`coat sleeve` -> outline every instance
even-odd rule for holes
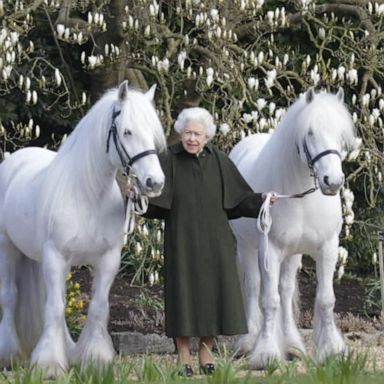
[[[255,193],[240,173],[232,160],[223,153],[217,150],[217,154],[223,181],[223,194],[224,198],[223,205],[227,213],[228,219],[235,219],[241,217],[248,217],[257,218],[262,204],[262,199],[261,194]]]
[[[160,195],[149,199],[149,203],[147,212],[142,215],[145,217],[151,219],[164,219],[168,212],[171,208],[172,204],[173,190],[173,179],[172,154],[168,149],[167,152],[161,153],[159,156],[160,163],[165,176],[165,183],[162,191]]]

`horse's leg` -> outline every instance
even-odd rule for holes
[[[265,368],[270,363],[281,358],[284,350],[282,333],[278,319],[280,304],[280,299],[278,289],[280,269],[280,254],[270,241],[267,255],[265,255],[264,240],[262,237],[259,243],[259,264],[261,279],[261,304],[264,317],[263,324],[256,341],[254,349],[250,357],[250,364],[252,368],[259,369]]]
[[[22,353],[19,339],[17,334],[15,322],[15,314],[17,302],[17,292],[15,270],[16,272],[16,264],[21,255],[20,253],[13,245],[5,234],[0,234],[0,304],[2,312],[2,317],[0,325],[0,367],[5,366],[9,366],[13,360],[21,357]]]
[[[84,369],[89,363],[93,363],[97,366],[103,367],[111,363],[115,355],[111,338],[107,330],[107,324],[109,316],[109,291],[120,266],[120,248],[116,248],[103,255],[94,265],[94,275],[92,287],[92,299],[89,305],[88,313],[86,323],[77,343],[76,348],[76,352],[73,359],[80,364]]]
[[[338,256],[338,237],[336,236],[324,244],[319,252],[313,255],[316,261],[317,288],[314,311],[314,339],[317,351],[317,356],[320,361],[324,361],[327,356],[345,351],[346,347],[344,340],[340,332],[335,325],[334,314],[335,297],[333,287],[333,278]]]
[[[243,293],[245,304],[245,308],[247,320],[248,334],[243,335],[238,338],[235,345],[235,349],[241,354],[247,354],[252,350],[262,323],[262,316],[259,304],[260,288],[260,276],[257,258],[257,244],[250,244],[244,240],[238,239],[237,246],[237,255],[238,255],[240,278],[243,284]]]
[[[281,322],[285,340],[286,347],[286,351],[295,355],[302,352],[305,352],[305,347],[295,321],[295,303],[297,291],[296,274],[301,262],[301,254],[297,254],[289,257],[285,258],[281,265],[280,278],[280,286],[279,286],[281,310]]]
[[[45,372],[46,377],[53,378],[64,372],[68,368],[67,345],[67,338],[65,322],[65,297],[66,275],[68,271],[68,265],[65,259],[50,241],[44,245],[43,251],[42,264],[46,295],[44,315],[44,326],[42,334],[31,356],[31,366],[42,368]]]

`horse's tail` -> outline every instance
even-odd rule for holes
[[[16,282],[18,293],[16,312],[16,327],[22,350],[29,356],[36,344],[42,332],[44,311],[45,293],[43,274],[41,264],[23,255],[17,264],[16,269]]]

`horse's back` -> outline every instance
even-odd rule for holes
[[[231,159],[235,164],[244,178],[250,183],[250,175],[254,170],[255,163],[262,149],[268,141],[272,135],[265,133],[258,133],[246,137],[234,146],[229,155]]]
[[[22,223],[26,222],[32,212],[36,209],[35,204],[38,193],[39,177],[52,161],[56,152],[36,147],[29,147],[15,152],[4,160],[0,165],[0,231],[7,232],[6,228],[12,223],[15,222],[14,226],[17,227]],[[21,222],[14,221],[17,217]]]
[[[48,166],[55,156],[55,152],[46,149],[35,147],[29,147],[18,150],[6,158],[0,165],[0,187],[2,192],[4,186],[8,185],[17,174],[25,172],[31,172],[35,173]]]

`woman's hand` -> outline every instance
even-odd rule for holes
[[[271,192],[266,192],[262,193],[262,197],[263,201],[267,198],[268,195],[270,195],[270,205],[272,206],[279,198],[278,193],[273,191],[269,191]]]

